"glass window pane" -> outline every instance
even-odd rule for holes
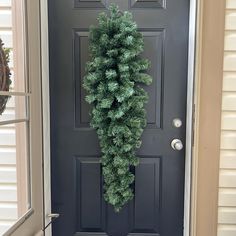
[[[3,122],[14,120],[25,119],[27,118],[26,109],[26,107],[27,97],[23,96],[8,96],[0,95],[0,125],[2,121]]]
[[[22,122],[22,123],[3,125],[0,126],[0,224],[0,235],[7,231],[19,218],[25,214],[30,207],[30,187],[29,168],[28,133],[28,122]]]

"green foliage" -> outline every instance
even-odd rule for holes
[[[144,44],[141,33],[137,31],[137,25],[132,19],[132,15],[128,12],[121,13],[116,5],[111,5],[109,16],[104,13],[100,14],[97,27],[91,27],[90,32],[90,43],[91,61],[87,63],[87,74],[84,79],[84,87],[87,91],[86,101],[93,106],[92,113],[91,126],[96,129],[100,143],[102,154],[102,171],[104,178],[104,197],[106,201],[114,206],[115,211],[119,211],[127,202],[133,198],[133,192],[130,185],[134,182],[134,176],[130,170],[131,166],[138,166],[138,159],[135,154],[136,149],[141,146],[141,137],[143,130],[146,125],[146,114],[144,106],[148,99],[147,92],[139,85],[143,84],[148,85],[152,82],[152,78],[144,72],[149,68],[149,60],[139,58],[143,50]]]

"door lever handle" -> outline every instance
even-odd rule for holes
[[[44,228],[43,231],[44,233],[45,231],[54,221],[56,219],[61,215],[57,213],[50,213],[46,216],[52,219],[50,221]]]
[[[61,215],[57,213],[51,213],[47,215],[47,217],[52,218],[57,218]]]

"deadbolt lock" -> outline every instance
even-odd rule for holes
[[[175,128],[180,128],[182,125],[182,120],[178,118],[174,118],[176,119],[173,119],[172,124]]]

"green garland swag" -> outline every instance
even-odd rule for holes
[[[83,85],[87,92],[86,101],[93,106],[91,117],[91,126],[96,129],[100,143],[102,154],[102,171],[104,178],[104,197],[107,202],[114,206],[115,211],[119,212],[126,203],[133,198],[134,195],[130,185],[134,182],[134,175],[130,170],[130,166],[137,166],[139,161],[135,154],[135,150],[141,146],[141,136],[146,125],[146,113],[144,106],[148,99],[147,92],[139,85],[143,84],[148,85],[152,82],[152,78],[144,72],[148,69],[150,62],[145,59],[141,59],[140,55],[143,50],[144,46],[143,38],[141,33],[137,31],[137,24],[133,22],[131,13],[127,12],[122,13],[117,6],[111,4],[109,15],[101,13],[98,18],[99,23],[97,27],[92,26],[90,29],[90,45],[91,61],[86,65],[87,74],[84,79]]]

